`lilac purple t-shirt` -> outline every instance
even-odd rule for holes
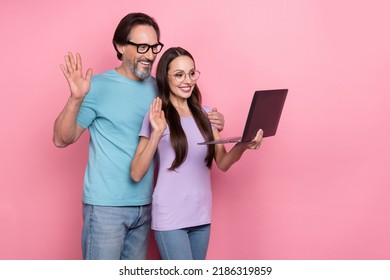
[[[197,126],[192,116],[187,117],[181,117],[181,123],[187,138],[188,144],[188,150],[187,157],[183,163],[174,171],[168,171],[175,157],[174,151],[171,145],[169,127],[165,130],[159,143],[157,152],[159,159],[159,169],[158,176],[152,199],[152,229],[161,231],[166,230],[171,230],[201,225],[207,224],[211,223],[211,217],[212,197],[210,177],[210,170],[206,165],[204,160],[207,153],[207,145],[198,145],[197,143],[205,141]],[[141,130],[139,135],[150,138],[151,130],[148,112],[145,116]],[[205,108],[207,112],[210,109]]]

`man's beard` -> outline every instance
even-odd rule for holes
[[[137,66],[140,61],[135,62],[137,63],[131,63],[130,67],[135,76],[139,78],[140,80],[144,80],[148,78],[151,74],[151,71],[153,63],[154,62],[150,61],[150,66],[149,68],[144,70],[140,70]]]

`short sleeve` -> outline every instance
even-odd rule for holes
[[[142,137],[150,138],[151,132],[151,128],[149,116],[149,110],[145,115],[145,116],[142,123],[141,129],[139,133],[139,136],[144,136]]]
[[[77,124],[84,128],[88,128],[96,118],[97,116],[95,108],[96,108],[96,101],[94,89],[94,83],[91,83],[91,88],[87,95],[85,97],[78,113],[77,120]]]

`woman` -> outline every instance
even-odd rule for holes
[[[237,143],[228,153],[223,145],[200,145],[196,143],[220,138],[218,130],[212,128],[206,114],[211,110],[201,105],[201,94],[196,83],[200,73],[196,68],[192,55],[184,49],[178,47],[168,49],[160,58],[157,68],[156,76],[159,95],[150,107],[150,112],[145,117],[140,134],[140,141],[131,165],[131,178],[136,181],[140,181],[152,163],[156,150],[158,154],[159,170],[152,205],[152,227],[162,259],[205,259],[209,242],[211,218],[211,195],[210,170],[213,159],[221,170],[226,171],[240,158],[246,149],[259,149],[262,139],[261,129],[250,143]]]

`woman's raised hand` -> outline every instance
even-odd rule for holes
[[[158,97],[153,100],[153,102],[150,106],[150,111],[149,115],[150,121],[153,131],[162,134],[166,128],[167,127],[167,123],[165,118],[164,111],[162,111],[162,103],[161,99]]]

